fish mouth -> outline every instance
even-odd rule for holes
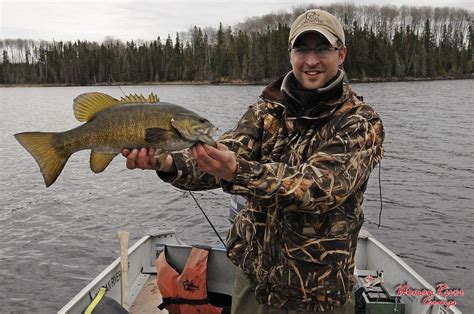
[[[212,137],[216,132],[218,129],[214,127],[208,129],[207,133],[203,133],[198,136],[198,141],[200,141],[211,146],[216,147],[217,147],[217,144]]]
[[[206,135],[198,137],[198,140],[206,144],[214,147],[217,148],[217,142],[211,137],[209,137]]]

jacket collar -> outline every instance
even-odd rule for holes
[[[260,97],[264,100],[283,106],[286,110],[289,117],[303,117],[312,119],[317,118],[321,118],[331,114],[338,106],[340,104],[347,100],[353,93],[351,89],[346,75],[343,70],[339,70],[337,75],[329,85],[314,91],[316,95],[330,94],[336,96],[334,97],[322,100],[316,105],[310,107],[304,108],[292,90],[293,89],[291,81],[295,79],[292,71],[272,82],[264,89]],[[342,92],[337,91],[342,88]]]
[[[341,83],[344,77],[344,72],[339,69],[335,77],[324,87],[317,89],[304,91],[308,93],[312,94],[316,96],[320,95],[329,99],[330,95],[339,94],[340,88]],[[285,93],[292,98],[297,102],[300,103],[300,101],[295,93],[296,88],[296,79],[292,71],[290,71],[285,75],[281,85],[280,90]]]

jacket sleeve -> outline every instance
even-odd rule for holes
[[[258,162],[254,159],[238,158],[238,169],[234,183],[224,182],[223,187],[224,191],[252,198],[264,207],[276,205],[291,210],[325,212],[339,206],[352,194],[359,189],[367,181],[372,170],[382,157],[383,153],[382,143],[384,138],[383,125],[377,114],[367,106],[362,106],[366,109],[345,116],[338,123],[332,137],[327,140],[312,153],[304,163],[294,166],[279,162],[265,163]]]
[[[187,149],[180,152],[172,153],[175,171],[168,173],[157,171],[158,176],[163,180],[170,183],[177,188],[188,190],[207,190],[221,187],[227,181],[221,180],[215,177],[199,170],[191,155],[190,149]],[[244,114],[235,127],[222,135],[218,140],[218,142],[225,145],[236,154],[237,159],[253,160],[257,160],[259,149],[259,142],[257,139],[260,133],[259,127],[257,125],[259,122],[255,113],[255,106],[251,106],[248,111]]]

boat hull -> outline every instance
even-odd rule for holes
[[[154,289],[155,266],[155,260],[159,253],[167,246],[167,259],[180,272],[186,263],[191,247],[185,244],[178,238],[174,229],[164,229],[144,237],[128,249],[129,259],[129,300],[131,312],[143,312],[142,304],[135,304],[150,302],[152,308],[157,312],[156,305],[161,302],[161,296],[153,295],[148,296],[148,301],[138,295],[148,286]],[[372,236],[367,231],[362,230],[359,235],[358,243],[355,260],[356,265],[355,276],[359,276],[368,271],[383,271],[384,286],[394,294],[399,285],[404,284],[410,285],[411,289],[428,290],[435,291],[433,287],[400,258]],[[121,298],[120,279],[120,259],[118,258],[61,309],[58,313],[80,313],[85,309],[102,286],[108,287],[107,296],[120,302]],[[227,257],[225,249],[221,248],[214,248],[210,251],[208,263],[208,292],[231,296],[236,268]],[[431,313],[448,314],[457,314],[462,312],[454,306],[447,308],[441,305],[428,305],[422,304],[423,297],[417,297],[402,295],[398,298],[404,303],[405,313],[427,314]],[[435,300],[444,300],[440,296],[434,295]],[[394,307],[398,306],[394,302]]]

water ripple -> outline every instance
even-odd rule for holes
[[[55,312],[106,266],[118,256],[119,250],[116,232],[121,229],[131,232],[131,244],[152,229],[174,226],[183,240],[191,244],[219,245],[219,241],[189,194],[160,181],[153,171],[130,171],[125,168],[123,158],[119,155],[102,174],[96,175],[89,170],[89,152],[83,151],[73,155],[55,184],[46,190],[37,165],[11,135],[24,131],[62,131],[79,125],[72,115],[72,99],[83,92],[100,91],[119,97],[122,93],[115,87],[67,87],[63,88],[3,88],[0,103],[2,154],[0,189],[2,204],[0,211],[0,292],[4,312]],[[367,188],[365,206],[365,227],[408,263],[431,283],[444,282],[464,289],[466,295],[474,295],[474,289],[470,281],[474,258],[473,169],[472,157],[474,153],[473,138],[472,81],[357,84],[353,87],[380,113],[386,128],[385,155],[381,175],[384,203],[381,227],[377,227],[380,207],[378,184],[378,171],[374,171]],[[249,105],[257,100],[262,86],[125,86],[125,93],[143,93],[156,92],[162,100],[186,106],[209,118],[219,129],[219,134],[232,127]],[[228,198],[221,190],[194,193],[221,235],[225,236],[227,226]],[[464,312],[474,312],[473,297],[458,300]]]

